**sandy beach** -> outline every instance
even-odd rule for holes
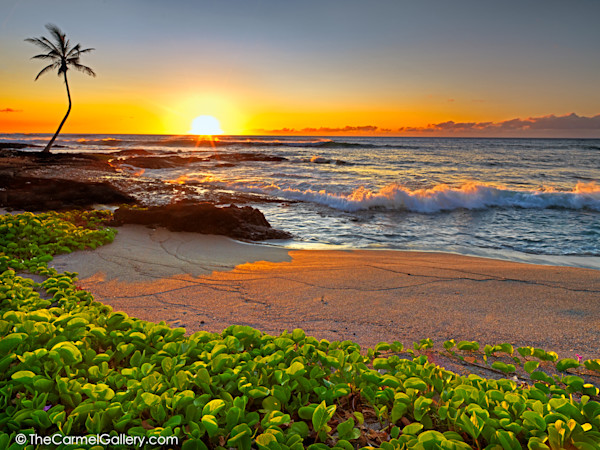
[[[185,327],[189,333],[201,330],[217,332],[232,324],[249,325],[272,335],[299,327],[315,337],[336,340],[350,339],[368,348],[381,341],[400,341],[406,345],[423,338],[432,338],[438,345],[447,339],[476,340],[483,344],[511,343],[515,345],[529,345],[555,351],[562,357],[574,357],[576,352],[585,358],[598,357],[600,335],[600,270],[526,264],[448,254],[393,251],[367,251],[291,250],[279,247],[238,242],[225,237],[173,232],[133,225],[121,226],[115,242],[98,249],[57,256],[52,264],[60,271],[79,272],[81,286],[93,293],[96,299],[132,316],[153,321],[165,321],[171,325]]]

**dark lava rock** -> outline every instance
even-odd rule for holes
[[[117,152],[111,153],[111,156],[132,156],[149,155],[152,153],[148,151],[143,149],[125,149],[127,150],[122,150]]]
[[[287,158],[279,156],[273,155],[269,155],[261,153],[249,153],[218,153],[210,155],[208,158],[212,160],[226,161],[230,162],[251,161],[256,161],[275,162],[286,161]]]
[[[120,162],[141,168],[150,169],[159,169],[177,167],[193,163],[207,161],[203,158],[193,157],[169,156],[140,156],[138,157],[133,157],[120,161]]]
[[[0,143],[0,150],[9,149],[20,149],[29,148],[42,147],[39,145],[32,144],[18,143],[13,143],[7,142],[9,143]]]
[[[198,203],[186,201],[164,206],[154,206],[144,210],[139,209],[119,208],[114,212],[114,225],[133,224],[140,224],[150,226],[161,226],[173,231],[195,232],[205,234],[211,234],[224,235],[235,238],[254,240],[277,239],[285,239],[291,237],[289,233],[273,229],[260,211],[254,208],[247,206],[241,208],[234,205],[226,207],[218,207],[210,203]]]
[[[93,182],[83,182],[63,179],[49,178],[40,178],[17,176],[2,176],[0,180],[0,206],[15,209],[31,211],[59,210],[90,207],[96,204],[133,204],[135,200],[107,183]]]

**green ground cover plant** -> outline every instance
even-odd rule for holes
[[[95,301],[90,293],[77,287],[76,273],[58,273],[47,265],[55,254],[111,243],[115,232],[104,225],[111,213],[99,212],[0,215],[0,448],[22,449],[13,441],[17,433],[81,435],[98,433],[178,436],[183,449],[237,448],[242,449],[362,448],[405,449],[521,449],[600,449],[600,406],[597,387],[585,379],[600,369],[600,360],[561,359],[541,349],[503,344],[482,347],[476,341],[444,342],[442,353],[451,358],[475,360],[514,379],[487,379],[474,375],[460,376],[430,362],[435,343],[425,338],[407,350],[399,343],[381,343],[364,353],[356,343],[320,341],[298,329],[274,337],[245,326],[230,326],[221,333],[198,332],[188,337],[184,329],[140,320]],[[43,275],[44,281],[36,282],[29,274]]]

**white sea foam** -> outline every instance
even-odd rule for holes
[[[429,189],[420,189],[412,190],[397,184],[387,185],[378,191],[374,191],[361,187],[348,194],[330,193],[324,190],[317,191],[309,189],[305,190],[290,188],[283,188],[274,184],[262,186],[233,184],[228,186],[243,191],[273,195],[285,199],[316,203],[340,210],[351,212],[370,209],[403,210],[425,213],[432,213],[460,209],[483,209],[495,207],[512,207],[528,209],[558,208],[579,210],[584,209],[600,211],[600,186],[592,182],[590,183],[580,183],[571,191],[566,192],[547,189],[537,191],[529,190],[515,190],[478,183],[467,183],[459,187],[453,187],[442,184]]]

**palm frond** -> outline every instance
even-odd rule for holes
[[[51,34],[59,44],[63,54],[65,53],[65,41],[66,37],[65,33],[62,32],[59,27],[53,24],[48,24],[45,26]]]
[[[74,69],[82,72],[86,74],[91,76],[96,77],[96,74],[91,68],[81,64],[73,62],[71,65]]]
[[[52,42],[48,39],[46,37],[42,36],[41,39],[42,40],[46,43],[53,48],[53,50],[59,54],[61,54],[61,50],[59,46]]]
[[[38,74],[35,79],[36,82],[38,78],[45,73],[55,68],[57,64],[55,63],[53,64],[51,64],[42,69]]]
[[[48,54],[39,54],[34,56],[30,59],[54,59],[55,57],[54,55]]]
[[[40,47],[44,50],[51,52],[56,50],[57,49],[45,42],[40,38],[26,38],[25,41],[28,42],[32,43]]]
[[[75,57],[79,57],[78,56],[80,52],[80,44],[76,44],[75,46],[69,49],[66,55],[67,58]]]
[[[72,46],[70,41],[62,31],[55,25],[47,23],[46,28],[50,32],[52,41],[43,36],[39,38],[28,38],[24,41],[32,43],[43,49],[46,53],[35,55],[32,59],[52,60],[54,62],[47,66],[37,75],[36,80],[42,75],[48,71],[53,69],[57,69],[58,75],[65,74],[70,67],[91,76],[96,76],[95,72],[90,68],[81,64],[79,59],[81,54],[95,50],[91,48],[82,49],[79,43]]]

